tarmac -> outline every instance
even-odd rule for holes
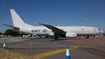
[[[0,38],[0,47],[4,46],[3,45],[3,42],[5,39],[6,43],[6,47],[8,47],[8,49],[14,51],[29,55],[30,56],[36,57],[42,59],[65,59],[66,55],[66,46],[69,45],[70,55],[71,59],[103,59],[105,58],[104,55],[105,57],[104,51],[105,53],[105,49],[98,49],[102,47],[104,48],[105,44],[104,43],[104,39],[100,38],[92,39],[93,38],[88,39],[80,38],[70,38],[62,39],[64,38],[57,40],[52,39],[54,38],[43,38],[39,37],[41,38],[29,37],[26,38],[22,37],[11,37],[9,38]],[[98,43],[96,44],[93,43]],[[97,55],[98,54],[100,55]]]

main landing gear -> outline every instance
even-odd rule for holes
[[[48,36],[44,37],[47,38],[48,38]]]
[[[85,38],[88,39],[90,37],[88,36]],[[93,36],[93,39],[95,39],[95,36]]]
[[[59,39],[59,34],[54,34],[54,38],[55,40]]]

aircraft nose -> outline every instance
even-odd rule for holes
[[[104,32],[105,31],[99,30],[99,34],[103,34]]]
[[[103,35],[104,32],[105,31],[101,31]]]
[[[101,30],[100,32],[103,34],[105,32]]]

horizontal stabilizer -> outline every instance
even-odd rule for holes
[[[18,29],[20,28],[12,26],[5,24],[1,24],[12,28],[14,28]]]

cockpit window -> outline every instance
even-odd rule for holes
[[[97,29],[100,30],[102,29]]]

